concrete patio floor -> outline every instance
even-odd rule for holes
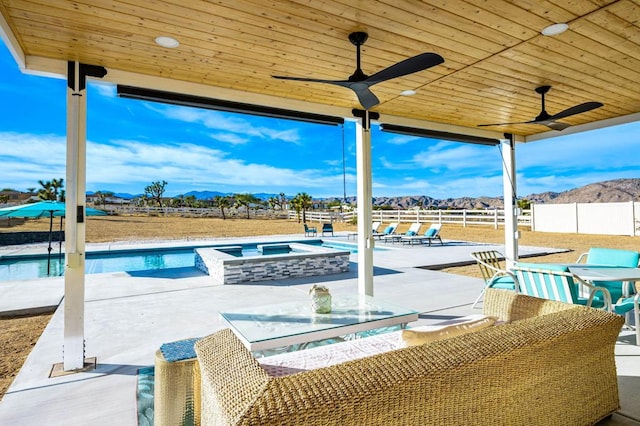
[[[224,326],[218,316],[219,311],[304,299],[310,286],[316,283],[326,284],[334,295],[357,293],[357,255],[351,255],[351,272],[327,276],[298,278],[239,285],[213,285],[210,278],[195,268],[176,268],[167,270],[86,275],[85,325],[86,357],[97,357],[97,369],[50,379],[51,366],[62,361],[63,341],[63,279],[59,277],[27,281],[0,283],[0,312],[16,312],[60,305],[10,388],[0,403],[0,425],[137,425],[136,400],[137,369],[153,365],[155,352],[162,343],[210,334]],[[388,250],[374,252],[374,297],[421,312],[419,323],[430,324],[453,317],[480,313],[481,309],[472,309],[471,305],[483,286],[483,280],[424,269],[436,265],[470,261],[469,252],[495,248],[503,252],[502,246],[462,242],[446,241],[444,246],[403,246],[399,244],[378,244]],[[636,346],[634,335],[625,329],[621,334],[615,347],[622,409],[601,425],[640,425],[640,346]],[[214,243],[239,243],[259,240],[254,238],[179,242],[183,245]],[[98,244],[89,246],[89,250],[120,249],[144,246],[140,244]],[[521,255],[550,252],[555,249],[520,247]],[[300,236],[261,237],[260,241],[278,241]],[[24,249],[10,248],[0,253],[36,250],[43,251],[39,246]],[[322,239],[346,240],[345,236],[337,236]],[[152,245],[177,245],[157,242]]]

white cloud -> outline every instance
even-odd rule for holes
[[[408,143],[420,140],[424,140],[424,138],[420,138],[412,136],[400,135],[394,135],[396,136],[388,137],[385,141],[385,142],[393,145],[401,145],[408,144]]]
[[[168,118],[184,122],[201,124],[207,128],[261,139],[266,140],[273,140],[291,143],[300,143],[300,137],[298,129],[294,126],[284,129],[279,129],[260,126],[256,126],[252,121],[216,111],[184,107],[169,106],[160,108],[148,105],[148,108]]]
[[[232,145],[239,145],[246,144],[250,140],[248,138],[244,137],[239,134],[231,133],[216,133],[209,136],[214,140],[220,142],[228,143]]]
[[[2,166],[2,187],[9,187],[19,190],[24,190],[29,187],[38,187],[38,180],[50,180],[54,178],[64,178],[66,174],[66,138],[54,135],[38,135],[22,134],[11,132],[0,132],[0,162]]]
[[[343,163],[342,160],[325,160],[324,163],[332,167],[342,167]]]
[[[117,98],[117,86],[111,83],[100,82],[98,81],[92,81],[91,86],[95,88],[99,95],[110,98]]]
[[[407,178],[403,180],[386,182],[374,182],[373,186],[376,190],[374,195],[379,196],[410,195],[425,195],[441,199],[462,197],[465,196],[475,197],[482,196],[502,196],[502,176],[484,177],[470,177],[459,178],[444,176],[435,176],[429,179],[419,179]]]
[[[424,151],[418,153],[413,156],[412,161],[418,166],[425,168],[432,168],[436,170],[444,169],[449,170],[478,169],[494,168],[502,163],[500,153],[497,148],[493,147],[479,146],[468,144],[460,144],[449,142],[439,142]]]
[[[334,170],[281,168],[266,164],[250,163],[233,157],[230,153],[223,150],[187,143],[157,144],[132,140],[120,140],[107,143],[87,142],[87,190],[123,188],[126,192],[141,193],[145,186],[156,180],[167,180],[167,195],[174,195],[196,189],[219,189],[232,192],[284,191],[288,193],[306,191],[315,196],[340,195],[343,191],[343,174]],[[0,159],[3,165],[3,186],[23,190],[29,187],[36,187],[38,179],[66,177],[66,138],[61,136],[8,133],[0,133]],[[350,173],[345,176],[350,187],[355,181],[355,176]]]
[[[139,193],[152,181],[165,179],[168,183],[167,195],[175,195],[192,190],[219,190],[231,192],[307,192],[315,196],[340,196],[343,191],[342,161],[334,159],[320,161],[312,168],[294,160],[283,167],[249,161],[234,154],[234,147],[250,137],[241,131],[244,120],[232,119],[218,124],[238,132],[222,130],[211,134],[221,143],[204,146],[186,142],[160,143],[135,140],[115,140],[107,143],[88,141],[87,188],[91,190],[103,189]],[[517,146],[518,195],[549,191],[561,191],[604,180],[640,176],[640,139],[628,127],[624,133],[609,132],[604,135],[585,134]],[[502,196],[501,155],[498,148],[439,142],[413,155],[408,147],[391,160],[383,156],[376,159],[379,165],[373,172],[374,195],[427,195],[439,198],[466,196]],[[57,135],[41,135],[0,132],[0,161],[2,165],[2,186],[23,189],[37,186],[38,179],[48,180],[65,176],[66,150],[66,137]],[[347,177],[347,195],[355,194],[355,179],[354,160],[350,157]]]

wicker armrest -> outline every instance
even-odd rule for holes
[[[202,410],[201,415],[203,419],[209,418],[220,419],[220,424],[235,424],[237,419],[241,416],[261,393],[269,381],[269,377],[256,360],[230,329],[224,329],[199,340],[194,347],[200,364],[202,396]]]
[[[483,306],[483,314],[489,316],[495,316],[503,321],[510,322],[561,311],[581,308],[581,305],[575,305],[533,297],[505,290],[488,288],[485,295],[485,300]]]

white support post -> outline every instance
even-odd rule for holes
[[[364,118],[357,119],[356,126],[357,182],[357,196],[358,208],[357,212],[358,246],[358,292],[362,295],[373,296],[373,257],[374,241],[372,233],[372,184],[371,151],[369,112],[365,111]]]
[[[85,286],[85,225],[84,220],[86,176],[86,99],[84,87],[80,83],[81,78],[80,63],[72,64],[75,72],[70,72],[67,90],[67,153],[66,194],[65,250],[66,256],[64,279],[65,283],[63,367],[65,371],[80,369],[84,367],[85,352],[84,341],[84,308]]]
[[[518,242],[519,232],[517,228],[517,213],[515,159],[515,142],[512,137],[509,139],[501,140],[501,148],[503,164],[503,182],[504,204],[505,255],[507,259],[507,268],[513,267],[513,262],[518,260]]]

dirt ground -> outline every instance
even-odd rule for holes
[[[105,242],[180,239],[194,240],[207,238],[291,234],[303,234],[302,224],[295,221],[279,219],[231,219],[127,216],[87,217],[86,238],[87,242]],[[3,396],[49,321],[52,314],[4,318],[0,318],[0,398]],[[571,252],[526,259],[532,262],[574,263],[579,255],[594,246],[635,250],[640,252],[640,237],[618,236],[586,235],[530,232],[523,229],[519,244],[523,245],[571,249]],[[444,239],[494,243],[504,243],[503,230],[485,226],[463,227],[446,223],[440,232]],[[23,221],[12,227],[0,227],[0,232],[35,231],[48,231],[49,223],[47,219]],[[477,265],[445,269],[444,272],[480,277]],[[357,226],[350,224],[334,223],[334,231],[355,231]],[[402,224],[397,231],[403,233],[410,224]],[[311,226],[318,225],[310,222]]]

